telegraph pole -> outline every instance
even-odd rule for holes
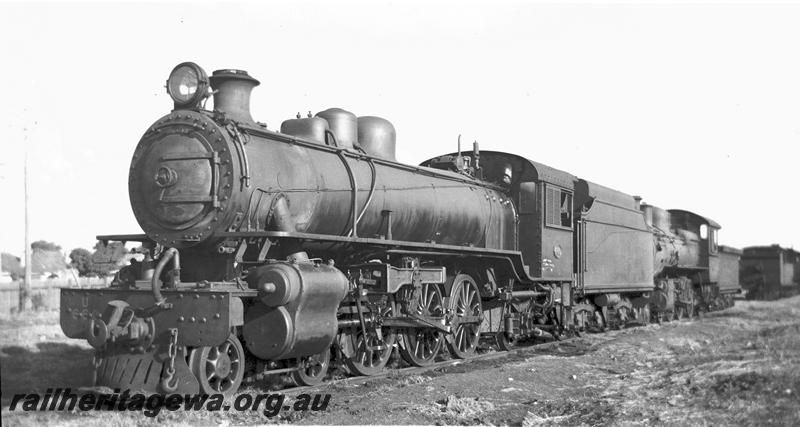
[[[26,126],[24,129],[25,154],[24,163],[24,188],[25,234],[24,238],[25,242],[25,276],[23,281],[20,286],[19,306],[18,312],[23,312],[29,310],[31,306],[31,251],[29,227],[29,186],[28,163],[28,130]]]
[[[0,252],[0,276],[4,275],[3,274],[3,266],[2,259],[2,255]],[[0,179],[3,179],[3,176],[0,176]],[[4,164],[5,163],[0,163],[0,166]],[[10,273],[9,274],[10,276]]]

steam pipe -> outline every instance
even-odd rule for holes
[[[352,237],[357,237],[358,211],[358,185],[352,168],[344,154],[343,150],[339,150],[337,154],[344,165],[348,175],[352,189],[352,204],[351,208],[352,220],[352,229],[345,235],[352,235]]]
[[[353,227],[347,236],[352,236],[355,232],[356,228],[358,224],[361,220],[372,200],[374,195],[374,191],[376,187],[376,177],[377,173],[374,162],[371,158],[367,158],[372,173],[372,177],[370,189],[368,197],[358,216],[355,220]]]
[[[334,147],[338,147],[338,143],[337,141],[334,133],[328,129],[327,128],[324,132],[325,136],[325,141],[326,145],[332,146]]]
[[[166,300],[161,293],[159,280],[162,272],[167,263],[171,260],[173,260],[173,270],[178,271],[176,273],[178,281],[180,281],[180,258],[178,250],[174,248],[170,248],[165,251],[155,269],[152,279],[152,293],[156,303],[156,305],[162,305]]]

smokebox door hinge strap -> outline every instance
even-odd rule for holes
[[[218,195],[218,188],[220,179],[219,176],[220,160],[219,153],[213,152],[211,161],[212,173],[212,205],[214,209],[220,206]]]
[[[225,127],[231,136],[233,143],[238,155],[239,165],[242,175],[240,179],[241,183],[241,189],[250,186],[249,161],[248,162],[247,154],[244,148],[246,141],[245,137],[239,130],[235,123],[229,120]]]

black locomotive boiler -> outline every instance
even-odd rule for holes
[[[334,361],[355,376],[381,373],[395,350],[413,366],[429,366],[444,350],[459,358],[470,358],[484,338],[507,350],[523,338],[549,334],[557,337],[577,331],[689,314],[697,308],[710,309],[727,304],[726,294],[739,288],[722,273],[730,263],[716,243],[718,224],[686,211],[661,211],[640,203],[639,199],[512,154],[477,149],[444,155],[413,166],[395,161],[395,130],[389,121],[332,108],[310,117],[286,120],[278,133],[253,120],[248,107],[252,89],[260,83],[242,70],[217,70],[209,77],[195,63],[183,63],[174,68],[166,84],[175,108],[147,129],[134,152],[129,175],[129,193],[133,211],[145,234],[97,236],[102,241],[139,241],[143,258],[122,269],[110,289],[62,289],[61,326],[67,337],[86,339],[96,349],[94,385],[157,392],[234,394],[246,371],[291,375],[297,384],[310,385],[320,382]],[[213,110],[205,110],[206,100],[213,95]]]

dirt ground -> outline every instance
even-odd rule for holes
[[[35,425],[54,423],[65,425],[159,425],[300,423],[305,424],[380,424],[607,425],[800,425],[800,297],[767,302],[736,301],[736,307],[697,319],[588,335],[565,342],[517,350],[502,358],[471,362],[421,374],[395,374],[358,384],[332,384],[314,392],[331,393],[330,405],[323,411],[284,411],[271,419],[252,411],[163,411],[154,417],[146,417],[139,412],[27,412],[7,410],[13,393],[44,392],[47,387],[78,387],[89,382],[91,350],[85,342],[64,338],[53,313],[17,318],[0,319],[0,364],[3,425]],[[242,393],[264,393],[268,390],[248,387]]]

